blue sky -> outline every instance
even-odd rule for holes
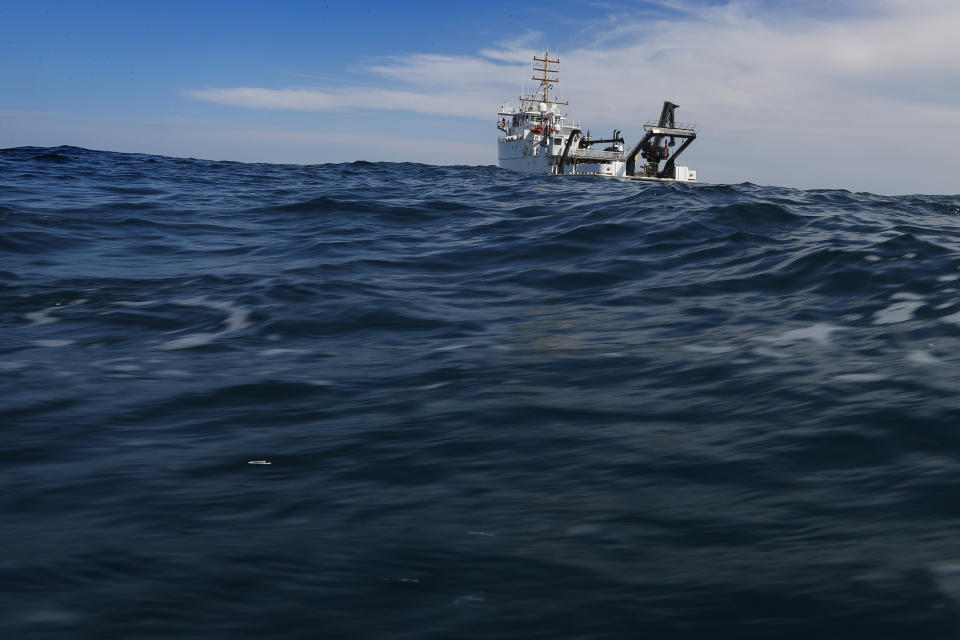
[[[531,53],[548,46],[562,57],[559,92],[570,99],[569,115],[599,133],[619,127],[629,139],[640,137],[642,122],[657,115],[664,98],[680,103],[680,118],[699,123],[702,135],[684,157],[705,182],[752,182],[809,188],[838,187],[882,193],[959,193],[955,150],[960,147],[960,4],[943,0],[848,0],[797,2],[738,0],[638,2],[272,2],[37,2],[0,5],[0,147],[74,145],[100,149],[247,161],[310,163],[363,159],[451,164],[495,164],[496,112],[505,98],[515,98],[529,74]],[[923,125],[922,133],[900,131],[906,123]]]

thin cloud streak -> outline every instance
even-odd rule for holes
[[[229,88],[183,91],[184,95],[191,98],[231,106],[258,109],[282,109],[302,111],[326,111],[346,109],[373,109],[397,111],[407,111],[431,115],[452,116],[486,119],[491,118],[488,100],[489,94],[480,91],[427,94],[410,91],[379,89],[365,89],[335,92],[301,89]]]

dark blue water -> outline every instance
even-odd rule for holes
[[[960,625],[960,196],[903,196],[736,185],[625,184],[587,178],[520,175],[492,168],[373,163],[285,166],[187,160],[62,148],[0,151],[0,413],[3,489],[0,493],[0,619],[9,638],[957,638]]]

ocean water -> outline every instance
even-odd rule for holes
[[[0,414],[3,484],[0,493],[0,618],[7,638],[957,638],[960,632],[960,196],[905,196],[739,185],[624,184],[589,178],[518,175],[492,167],[375,163],[281,166],[179,159],[62,147],[0,150]]]

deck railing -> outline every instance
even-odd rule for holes
[[[584,160],[613,161],[622,161],[624,156],[622,151],[606,151],[586,149],[571,149],[567,157]]]

